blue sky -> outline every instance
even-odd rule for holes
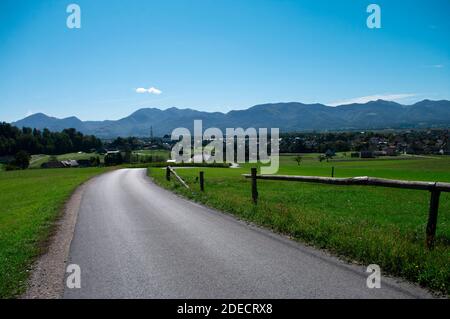
[[[308,103],[318,102],[331,105],[342,102],[387,98],[408,104],[423,99],[450,99],[450,0],[409,1],[313,0],[309,1],[271,0],[74,0],[70,1],[54,0],[0,0],[0,121],[14,121],[36,112],[61,117],[74,115],[84,120],[119,119],[142,107],[176,107],[225,112],[267,102],[296,101]],[[368,29],[366,8],[371,2],[381,6],[382,29]],[[68,29],[66,8],[72,2],[81,7],[81,29]],[[151,92],[137,93],[138,88],[154,88]]]

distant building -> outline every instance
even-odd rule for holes
[[[387,156],[396,156],[397,154],[397,148],[394,146],[390,146],[383,150],[386,152]]]
[[[116,150],[112,151],[108,151],[107,150],[106,155],[115,155],[120,153],[120,151],[119,150]]]
[[[91,160],[87,159],[80,159],[82,160],[77,160],[77,161],[79,165],[79,167],[91,167],[92,165]]]
[[[374,151],[373,154],[373,156],[377,157],[378,156],[387,156],[387,152],[385,151]]]
[[[80,166],[77,160],[67,160],[65,161],[52,161],[45,163],[44,162],[41,166],[41,168],[73,168],[78,167]]]
[[[446,142],[443,146],[440,151],[442,155],[450,155],[450,143],[448,142]]]
[[[63,165],[66,167],[70,167],[74,168],[75,167],[79,167],[79,165],[77,161],[75,160],[65,160],[67,161],[62,161]]]
[[[43,163],[41,166],[41,168],[65,168],[64,164],[60,161],[49,161],[51,162]]]
[[[162,141],[164,143],[171,143],[172,141],[171,136],[166,134],[166,135],[163,136]]]
[[[363,158],[374,158],[374,153],[371,151],[361,151],[360,153],[360,157]]]

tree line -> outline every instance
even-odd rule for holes
[[[87,152],[100,149],[103,145],[101,140],[92,135],[85,135],[72,128],[64,130],[60,132],[52,132],[47,129],[41,130],[29,128],[25,127],[21,129],[4,122],[0,124],[0,156],[13,156],[22,151],[31,154],[41,154],[58,155],[80,151]]]

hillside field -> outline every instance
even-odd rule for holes
[[[87,153],[81,152],[83,153],[69,153],[55,156],[57,161],[70,160],[89,160],[91,157],[95,157],[99,156],[101,161],[102,162],[103,162],[104,156],[96,153]],[[51,157],[50,155],[40,154],[36,155],[32,155],[31,157],[30,164],[30,168],[40,168],[42,164],[46,163],[46,162],[50,161]]]
[[[205,168],[179,169],[178,173],[191,187],[190,191],[180,186],[173,177],[170,183],[166,181],[164,168],[149,168],[149,175],[160,185],[201,203],[233,214],[238,217],[272,229],[317,247],[326,249],[341,257],[367,265],[375,263],[381,266],[382,272],[403,277],[437,291],[450,294],[450,193],[442,193],[438,219],[436,248],[432,251],[425,250],[425,229],[427,221],[430,194],[425,191],[407,190],[377,187],[341,186],[280,181],[258,181],[259,202],[256,206],[252,203],[250,181],[241,175],[250,173],[251,165],[246,164],[239,168]],[[406,156],[395,158],[373,159],[366,160],[345,158],[340,155],[336,161],[318,162],[318,154],[302,155],[302,162],[298,166],[294,155],[282,156],[279,174],[294,175],[331,176],[331,166],[335,166],[335,177],[368,176],[395,179],[450,182],[450,157],[422,157]],[[200,192],[197,178],[200,170],[205,171],[205,193]]]
[[[99,157],[101,163],[104,163],[104,156],[96,153],[87,153],[81,152],[83,153],[69,153],[61,155],[56,155],[56,160],[60,161],[67,160],[88,160],[92,157]],[[166,150],[137,150],[132,153],[136,155],[138,159],[142,157],[153,156],[159,156],[167,160],[170,156],[170,152]],[[40,154],[32,155],[30,162],[30,168],[40,168],[42,164],[46,163],[46,162],[50,161],[51,157],[50,155]]]

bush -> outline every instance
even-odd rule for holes
[[[101,163],[100,158],[99,156],[96,157],[92,156],[94,157],[90,157],[89,161],[90,161],[91,166],[100,166]]]
[[[6,169],[9,170],[13,170],[14,168],[12,167],[17,167],[14,169],[26,169],[29,167],[30,163],[30,156],[27,152],[23,151],[19,151],[15,156],[15,157],[14,161],[8,164]]]
[[[108,153],[105,157],[104,161],[106,166],[110,166],[119,165],[123,164],[124,161],[121,153],[119,152],[115,153]]]
[[[4,168],[6,172],[7,171],[19,170],[19,167],[16,166],[11,163],[10,163],[6,165],[5,166]]]

